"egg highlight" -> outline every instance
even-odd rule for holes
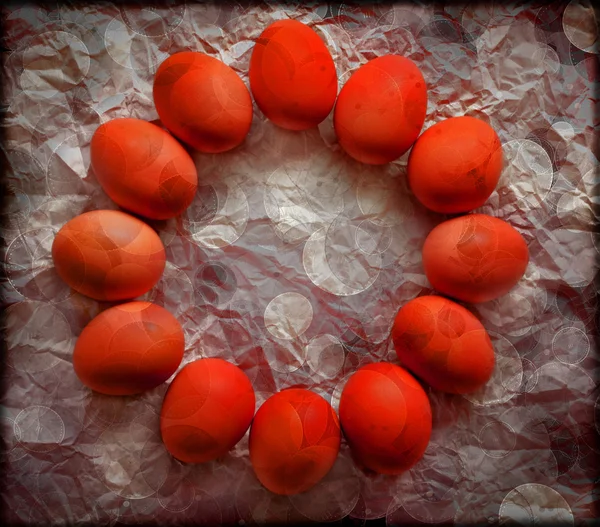
[[[333,108],[337,94],[338,83],[334,62],[323,40],[313,29],[298,21],[289,19],[276,21],[267,27],[258,38],[252,53],[249,72],[251,91],[258,106],[266,117],[280,127],[291,130],[305,130],[316,126],[326,118]]]
[[[158,281],[164,271],[166,260],[165,249],[157,233],[145,223],[127,213],[111,210],[98,210],[82,214],[67,222],[57,233],[52,246],[52,257],[57,274],[75,291],[97,300],[108,301],[131,299],[147,293]]]
[[[76,343],[73,355],[73,364],[76,374],[83,384],[95,391],[109,395],[132,395],[154,388],[167,380],[176,370],[182,360],[185,346],[183,329],[175,317],[164,308],[148,302],[130,302],[107,309],[94,318],[83,330]]]
[[[466,302],[475,303],[491,301],[509,292],[518,282],[525,273],[529,259],[528,247],[521,234],[508,223],[500,219],[482,214],[469,214],[440,223],[430,232],[424,243],[422,256],[425,273],[433,288],[443,294]]]
[[[153,87],[154,102],[161,121],[174,135],[200,152],[209,153],[219,153],[231,150],[242,143],[249,132],[252,120],[252,100],[247,87],[234,70],[219,60],[203,53],[186,51],[173,54],[160,65],[156,74]]]
[[[341,426],[356,462],[362,467],[381,474],[396,475],[410,469],[423,455],[428,445],[432,427],[431,407],[427,395],[416,379],[404,369],[391,363],[380,362],[366,365],[357,370],[348,380],[342,392],[339,409]]]
[[[341,147],[352,157],[362,163],[380,165],[393,161],[406,153],[416,140],[424,124],[427,106],[427,93],[425,80],[416,64],[409,59],[395,55],[386,55],[374,59],[363,65],[352,74],[341,90],[334,111],[334,126]]]
[[[191,203],[197,188],[197,171],[193,161],[184,148],[167,132],[154,124],[137,119],[123,118],[109,121],[103,124],[96,130],[91,142],[91,163],[97,179],[109,197],[122,208],[148,218],[161,220],[171,218],[183,212]]]
[[[407,173],[409,185],[416,198],[426,207],[436,212],[453,214],[470,211],[483,205],[495,189],[501,175],[503,160],[501,143],[495,131],[485,121],[469,116],[461,116],[442,120],[429,128],[417,139],[408,158]]]
[[[185,463],[203,463],[223,457],[241,440],[251,423],[255,409],[255,395],[251,382],[243,371],[234,364],[219,358],[204,358],[193,361],[182,368],[170,384],[162,404],[160,419],[161,435],[166,448],[177,459]]]
[[[313,392],[304,389],[290,388],[271,396],[259,409],[251,427],[249,448],[251,463],[258,479],[271,492],[282,495],[293,495],[307,491],[324,478],[334,465],[340,448],[341,436],[338,418],[333,409],[327,401]]]
[[[440,296],[429,295],[416,298],[410,301],[400,309],[395,319],[392,331],[392,337],[397,355],[402,366],[437,390],[452,393],[462,394],[476,391],[490,379],[494,368],[494,351],[489,335],[481,323],[470,311],[458,304]]]

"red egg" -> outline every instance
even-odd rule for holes
[[[107,210],[99,210],[82,214],[67,222],[58,232],[52,244],[52,256],[57,273],[71,288],[82,294],[98,300],[110,301],[130,299],[144,294],[156,284],[162,275],[165,265],[165,249],[157,233],[146,224],[133,216],[119,211]]]
[[[483,205],[495,189],[501,173],[503,161],[501,143],[496,133],[486,122],[473,117],[464,116],[450,118],[434,124],[421,135],[413,146],[408,161],[407,171],[410,188],[420,202],[431,210],[442,213],[455,213],[466,212]]]
[[[222,457],[241,440],[251,423],[255,408],[255,395],[251,382],[240,368],[224,360],[217,358],[204,358],[187,364],[175,377],[168,389],[162,405],[160,423],[162,438],[166,448],[174,457],[185,463],[203,463]]]
[[[427,94],[425,81],[419,69],[414,62],[404,57],[393,55],[387,55],[373,59],[354,72],[341,90],[334,111],[334,126],[340,145],[350,156],[363,163],[378,165],[393,161],[408,151],[417,138],[424,124],[427,105]]]
[[[154,219],[168,219],[180,214],[189,206],[193,199],[197,186],[197,172],[193,161],[184,148],[168,133],[158,126],[138,119],[123,118],[112,120],[102,125],[96,130],[91,142],[91,164],[99,182],[109,197],[120,206],[139,215]]]
[[[316,126],[326,118],[333,108],[337,94],[337,75],[333,60],[323,41],[315,31],[308,26],[298,21],[289,19],[276,21],[266,28],[256,41],[250,63],[249,76],[252,93],[259,107],[266,117],[282,128],[293,130],[305,130]]]
[[[282,391],[269,398],[258,410],[251,428],[249,448],[251,462],[258,479],[271,492],[282,495],[293,495],[307,491],[325,477],[333,466],[339,452],[341,437],[339,422],[334,410],[326,400],[313,392],[303,389],[290,388]]]
[[[415,378],[402,368],[391,363],[381,362],[366,365],[357,370],[348,380],[342,392],[339,409],[341,426],[356,461],[364,467],[382,474],[399,474],[411,468],[423,455],[428,445],[432,427],[432,418],[430,404],[425,392]]]
[[[107,309],[94,318],[84,329],[78,339],[73,354],[73,364],[76,374],[83,384],[95,391],[109,395],[132,395],[154,388],[168,379],[177,369],[183,357],[185,344],[183,330],[176,318],[164,308],[148,302],[131,302]]]
[[[173,134],[197,150],[207,153],[218,153],[230,150],[241,144],[250,130],[253,109],[250,94],[245,84],[234,70],[219,60],[199,52],[180,52],[171,56],[162,63],[156,73],[153,89],[154,102],[161,121]]]
[[[438,225],[430,232],[425,241],[422,256],[426,276],[433,287],[442,294],[467,302],[475,303],[490,301],[505,294],[516,285],[526,271],[529,259],[527,244],[519,232],[503,220],[482,214],[470,214],[446,221]]]
[[[410,301],[400,309],[395,319],[392,336],[398,358],[405,368],[437,390],[453,393],[463,394],[475,391],[486,383],[491,377],[494,366],[494,350],[488,334],[479,320],[468,310],[456,303],[440,296],[421,296]]]

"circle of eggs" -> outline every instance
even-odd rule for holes
[[[257,477],[264,487],[274,493],[282,495],[292,495],[304,492],[318,483],[332,468],[339,452],[341,435],[338,418],[330,404],[320,396],[306,389],[290,388],[271,396],[260,408],[256,414],[250,432],[249,450],[251,463]]]
[[[250,86],[256,103],[266,117],[280,127],[292,130],[305,130],[316,126],[326,118],[334,106],[338,88],[336,70],[333,60],[323,41],[315,31],[301,22],[287,19],[274,22],[263,31],[257,40],[252,53],[249,71]]]
[[[417,138],[424,124],[427,106],[427,94],[425,81],[417,65],[407,58],[395,55],[386,55],[374,59],[365,64],[352,74],[341,90],[334,111],[334,127],[341,147],[352,157],[358,161],[368,164],[379,165],[393,161],[408,151]]]
[[[255,396],[251,383],[242,370],[225,360],[210,358],[190,362],[174,377],[162,403],[160,425],[163,442],[174,457],[186,463],[202,463],[222,457],[239,442],[250,426],[249,457],[259,481],[272,492],[286,496],[304,492],[320,482],[331,469],[339,452],[342,426],[356,460],[366,468],[384,474],[397,474],[409,469],[423,456],[431,434],[432,417],[429,401],[421,385],[404,369],[389,363],[368,364],[350,376],[340,398],[340,420],[327,401],[309,390],[287,389],[266,400],[254,418]],[[418,200],[434,211],[448,213],[465,212],[484,204],[498,182],[503,157],[497,134],[483,122],[469,117],[453,118],[433,126],[417,140],[424,123],[427,103],[426,83],[417,65],[402,56],[388,55],[371,60],[352,75],[337,97],[336,67],[324,43],[313,30],[295,20],[277,21],[262,32],[253,50],[249,74],[252,92],[259,108],[275,125],[292,130],[304,130],[322,123],[335,104],[334,125],[341,147],[358,162],[376,165],[392,162],[413,147],[408,165],[409,184]],[[87,325],[77,342],[72,360],[77,376],[90,389],[113,395],[129,395],[153,388],[171,377],[181,362],[184,349],[183,330],[175,318],[163,308],[147,302],[131,302],[104,311]],[[115,119],[98,128],[91,145],[92,166],[104,190],[119,206],[150,219],[167,219],[179,215],[192,201],[198,182],[193,160],[176,140],[156,125],[135,119]],[[123,300],[144,294],[158,281],[165,267],[165,250],[154,230],[131,216],[117,211],[94,211],[71,220],[58,232],[51,250],[58,274],[76,291],[99,300]],[[152,92],[161,123],[175,136],[202,153],[221,153],[239,146],[248,134],[252,120],[252,101],[248,89],[232,68],[201,52],[183,52],[172,55],[158,68]],[[484,327],[465,308],[440,297],[421,297],[410,302],[397,313],[392,335],[399,359],[414,373],[437,389],[458,393],[472,391],[488,380],[493,368],[493,348]],[[441,292],[471,302],[491,300],[507,292],[522,277],[528,262],[527,247],[522,237],[506,223],[480,214],[446,221],[429,233],[422,253],[425,270],[430,283]]]
[[[425,274],[433,288],[445,295],[467,302],[475,303],[493,300],[505,294],[516,285],[525,272],[529,261],[529,254],[527,244],[519,232],[503,220],[483,214],[469,214],[440,223],[430,232],[424,243],[422,256]]]
[[[109,395],[132,395],[154,388],[168,379],[177,369],[183,357],[184,351],[184,334],[181,326],[175,317],[162,307],[148,302],[130,302],[107,309],[94,318],[84,329],[78,339],[73,354],[73,364],[76,374],[83,384],[95,391]]]
[[[222,359],[216,358],[204,358],[189,363],[177,374],[171,383],[164,398],[161,411],[160,424],[162,439],[168,451],[176,458],[185,463],[203,463],[222,457],[240,441],[250,425],[255,411],[255,395],[250,380],[240,368]]]
[[[487,382],[492,374],[494,366],[494,351],[490,338],[480,321],[468,310],[456,303],[440,296],[423,296],[411,300],[400,309],[395,319],[392,331],[392,337],[398,358],[405,368],[437,390],[459,394],[473,392]]]
[[[153,91],[155,106],[161,121],[167,129],[177,137],[197,150],[206,153],[218,153],[230,150],[242,143],[250,129],[252,118],[252,100],[247,87],[234,70],[219,60],[199,52],[180,52],[172,55],[159,66],[154,80]]]
[[[91,142],[91,164],[100,184],[111,199],[125,209],[148,218],[161,220],[171,218],[183,212],[191,203],[197,188],[197,172],[193,160],[183,147],[168,132],[153,124],[139,119],[121,118],[102,124],[95,132]]]
[[[426,207],[437,212],[450,214],[470,211],[483,205],[495,189],[501,174],[503,161],[501,143],[495,131],[485,121],[469,116],[449,118],[435,124],[426,130],[415,142],[408,159],[407,172],[409,185],[416,198]]]
[[[52,257],[57,273],[75,291],[97,300],[110,301],[130,299],[144,294],[156,284],[162,275],[166,261],[165,249],[157,233],[145,223],[130,215],[119,211],[107,210],[99,210],[82,214],[67,222],[57,233],[52,246]]]
[[[429,442],[432,426],[431,408],[427,395],[416,379],[404,369],[391,363],[379,362],[361,367],[349,378],[341,394],[339,410],[341,426],[356,462],[366,468],[381,474],[398,474],[411,468],[423,455]]]

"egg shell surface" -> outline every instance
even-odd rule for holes
[[[418,200],[426,207],[436,212],[452,214],[470,211],[483,205],[495,189],[502,171],[503,159],[501,143],[495,131],[485,121],[469,116],[460,116],[443,120],[431,126],[416,141],[409,156],[407,170],[409,185]]]
[[[165,249],[157,233],[141,220],[123,212],[111,210],[98,210],[82,214],[67,222],[57,233],[52,246],[52,256],[55,268],[60,277],[74,290],[97,300],[108,301],[131,299],[147,293],[158,281],[164,270],[166,260]]]
[[[220,153],[233,149],[242,143],[250,130],[253,110],[251,97],[247,87],[234,70],[219,60],[203,53],[187,51],[173,54],[160,65],[155,76],[153,91],[154,102],[161,121],[167,129],[177,137],[197,150],[206,153]]]
[[[185,344],[183,329],[175,317],[165,309],[149,302],[130,302],[107,309],[92,319],[84,329],[77,340],[73,355],[73,363],[76,374],[83,384],[95,391],[109,395],[131,395],[140,393],[153,388],[166,381],[177,369],[183,357]]]
[[[436,389],[445,392],[462,394],[476,391],[490,379],[494,368],[494,351],[489,335],[481,323],[472,313],[462,306],[441,296],[428,295],[412,299],[400,309],[395,319],[392,331],[392,337],[397,355],[403,367]]]
[[[341,394],[339,410],[342,429],[356,462],[362,467],[381,474],[396,475],[410,469],[423,455],[428,445],[432,427],[432,417],[430,404],[427,395],[416,379],[404,369],[392,363],[380,362],[366,365],[357,370],[348,380]]]
[[[339,453],[341,435],[338,417],[329,403],[319,395],[305,389],[289,388],[270,397],[259,409],[251,427],[249,448],[251,463],[258,479],[271,492],[281,495],[293,495],[307,491],[323,479],[332,468]]]
[[[504,220],[482,214],[469,214],[442,222],[431,231],[424,242],[422,257],[425,273],[433,288],[445,295],[466,302],[475,303],[491,301],[509,292],[518,282],[525,273],[529,259],[529,253],[527,245],[520,233]]]
[[[252,93],[258,106],[266,117],[280,127],[291,130],[305,130],[316,126],[326,118],[333,108],[337,94],[338,83],[335,66],[330,53],[322,39],[313,29],[298,21],[289,19],[276,21],[266,28],[258,38],[254,47],[250,63],[249,76]]]
[[[415,142],[424,124],[427,107],[427,92],[425,80],[417,65],[409,59],[395,55],[385,55],[374,59],[363,65],[352,74],[341,90],[334,109],[334,126],[340,145],[351,157],[363,163],[377,165],[388,163],[402,156]]]
[[[219,358],[202,358],[194,361],[183,367],[170,384],[162,404],[160,422],[161,435],[166,448],[176,458],[185,463],[202,463],[214,460],[227,454],[243,437],[251,423],[255,409],[255,395],[251,382],[243,371],[234,364]]]
[[[146,121],[129,118],[119,118],[104,123],[95,132],[91,142],[91,162],[95,175],[108,196],[122,208],[148,218],[161,220],[171,218],[180,214],[190,205],[196,192],[198,180],[196,167],[191,157],[179,142],[163,129]]]

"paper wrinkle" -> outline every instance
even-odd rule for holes
[[[593,316],[597,300],[594,265],[600,246],[592,235],[598,162],[592,152],[591,80],[576,49],[583,45],[587,61],[598,54],[589,28],[572,24],[588,3],[572,1],[563,20],[547,9],[493,5],[448,6],[445,13],[405,4],[285,6],[173,4],[167,9],[118,8],[112,5],[51,10],[30,6],[3,12],[7,29],[2,42],[10,51],[3,57],[8,198],[4,216],[2,260],[7,280],[0,285],[7,305],[7,388],[1,419],[6,445],[8,503],[12,520],[42,523],[64,519],[74,522],[202,521],[206,523],[337,521],[348,515],[360,519],[387,517],[387,523],[455,521],[457,525],[512,519],[563,519],[592,517],[593,434],[600,431],[594,379],[599,368]],[[99,124],[118,117],[135,117],[160,124],[152,99],[152,80],[163,59],[176,51],[202,51],[231,65],[246,84],[254,40],[270,22],[291,17],[308,24],[325,40],[335,62],[340,89],[359,66],[389,52],[415,59],[428,83],[428,109],[424,130],[445,118],[465,114],[481,118],[495,128],[503,145],[504,167],[499,185],[479,211],[506,220],[526,238],[531,255],[526,275],[505,297],[470,307],[490,333],[496,352],[496,366],[490,383],[476,393],[457,397],[428,390],[434,419],[432,441],[423,460],[401,477],[385,477],[363,472],[354,465],[345,440],[333,471],[311,491],[289,499],[265,491],[253,475],[248,456],[248,433],[226,458],[200,466],[186,466],[168,455],[160,439],[159,412],[169,382],[136,397],[110,397],[90,392],[76,379],[71,362],[72,347],[85,325],[111,303],[98,303],[66,288],[53,269],[50,250],[55,232],[76,215],[99,208],[117,209],[100,187],[90,167],[89,142]],[[201,357],[221,357],[240,365],[255,386],[258,407],[276,390],[299,385],[323,395],[337,410],[343,386],[352,372],[369,362],[397,359],[389,335],[398,308],[418,295],[432,292],[422,269],[421,250],[426,234],[445,217],[426,210],[411,194],[406,180],[408,153],[386,167],[372,167],[355,162],[342,152],[334,134],[332,114],[314,130],[292,133],[270,124],[255,106],[251,131],[243,145],[229,153],[206,155],[191,151],[199,173],[199,189],[190,208],[177,219],[149,223],[160,232],[169,259],[162,280],[142,298],[164,306],[180,320],[187,338],[183,366]]]

